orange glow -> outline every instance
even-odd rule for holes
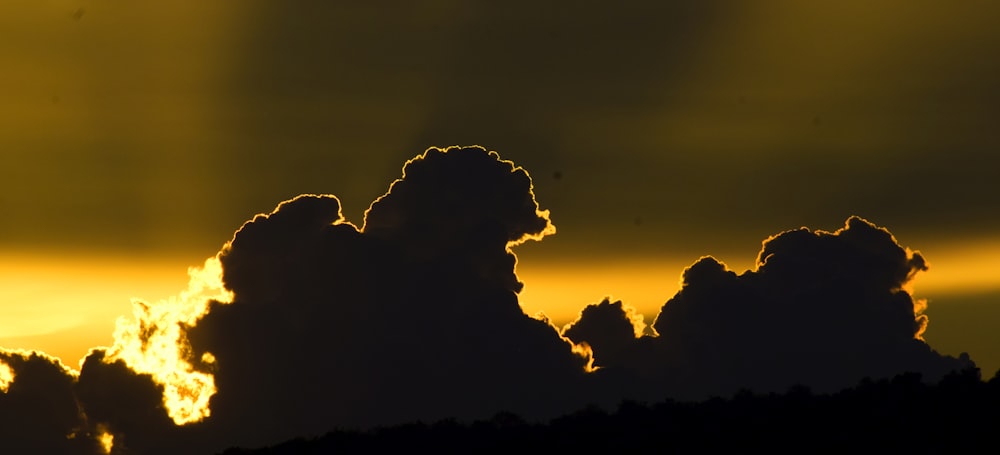
[[[974,294],[1000,289],[1000,239],[975,239],[961,242],[947,243],[920,250],[929,263],[929,270],[917,275],[913,284],[918,294]]]
[[[114,439],[113,435],[107,432],[102,430],[97,439],[106,454],[111,454],[114,444]]]
[[[526,284],[519,297],[522,308],[529,316],[543,311],[556,325],[562,325],[575,319],[586,305],[599,303],[604,297],[610,296],[612,300],[621,300],[626,304],[636,308],[646,321],[651,321],[661,307],[679,288],[679,281],[683,268],[691,264],[675,259],[658,261],[646,259],[625,260],[580,259],[571,263],[520,259],[517,265],[517,276]]]
[[[134,302],[134,319],[119,318],[115,332],[115,344],[109,352],[109,363],[122,358],[134,371],[152,375],[154,381],[164,386],[163,402],[169,415],[178,425],[199,421],[210,415],[209,400],[216,391],[213,375],[194,370],[190,362],[190,349],[180,324],[193,325],[206,313],[211,299],[227,303],[232,301],[232,293],[224,288],[222,281],[222,265],[216,256],[207,260],[202,268],[189,268],[190,282],[187,290],[174,297],[152,305],[139,301]]]
[[[108,359],[122,358],[135,370],[151,374],[168,389],[163,401],[176,423],[194,422],[209,415],[208,400],[215,391],[214,377],[194,370],[183,338],[172,321],[194,322],[203,312],[210,297],[225,301],[232,297],[221,287],[219,261],[210,258],[202,269],[193,269],[188,291],[170,299],[183,285],[185,259],[138,260],[125,258],[6,255],[0,258],[0,304],[5,316],[0,322],[0,347],[38,349],[65,359],[78,359],[93,346],[114,344]],[[519,299],[526,314],[545,313],[557,327],[574,320],[586,304],[595,304],[608,295],[636,308],[649,324],[662,305],[677,292],[682,271],[698,258],[575,258],[563,262],[527,254],[520,254],[516,273],[525,286]],[[917,274],[914,284],[916,299],[928,298],[933,308],[949,304],[948,296],[1000,290],[1000,239],[970,239],[959,243],[919,243],[920,250],[930,263],[930,270]],[[716,254],[739,274],[753,264],[753,254]],[[149,297],[152,304],[136,302],[132,319],[122,319],[113,339],[113,321],[126,313],[126,302],[134,296]],[[155,324],[158,330],[144,349],[137,335],[144,324]],[[9,367],[0,363],[0,390],[6,389],[14,379]],[[208,352],[199,361],[211,365],[217,360]],[[937,324],[931,331],[942,336],[949,329]]]
[[[593,350],[588,343],[584,342],[577,344],[567,340],[571,345],[571,349],[574,354],[588,360],[584,366],[584,371],[591,373],[596,371],[600,368],[594,366]]]
[[[3,362],[0,362],[0,392],[5,393],[8,391],[11,384],[14,380],[14,374],[10,366]]]
[[[542,311],[558,325],[574,320],[585,305],[598,303],[605,295],[635,307],[650,323],[665,302],[677,292],[682,270],[698,259],[666,258],[662,260],[637,258],[610,260],[599,258],[578,258],[571,262],[555,262],[540,258],[526,258],[521,255],[517,265],[517,274],[525,286],[519,297],[522,308],[529,316]],[[1000,240],[988,239],[972,239],[961,243],[931,245],[929,249],[919,250],[931,265],[928,271],[918,273],[907,289],[918,299],[933,296],[932,304],[947,305],[947,295],[972,294],[1000,290]],[[717,256],[739,275],[752,266],[753,257],[735,261],[727,260],[737,255]]]
[[[159,300],[175,294],[184,287],[186,280],[185,269],[191,263],[189,258],[160,258],[156,260],[124,257],[94,256],[78,256],[8,253],[0,257],[0,309],[4,316],[0,320],[0,347],[41,350],[60,359],[68,366],[78,367],[78,362],[92,346],[111,345],[115,319],[129,313],[131,298],[138,297]]]
[[[155,260],[139,258],[98,256],[78,256],[14,253],[6,252],[0,259],[0,310],[4,316],[0,320],[0,347],[40,350],[59,358],[68,366],[75,367],[91,347],[111,344],[115,319],[129,313],[131,298],[138,297],[159,300],[177,293],[186,283],[185,269],[191,262],[189,258],[159,258]]]

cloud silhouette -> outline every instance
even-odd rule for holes
[[[968,360],[937,355],[920,337],[927,325],[923,302],[914,300],[905,288],[915,274],[928,268],[921,254],[902,248],[888,231],[858,217],[849,218],[844,228],[831,233],[801,229],[784,232],[764,241],[755,270],[738,275],[712,257],[703,257],[683,271],[682,289],[662,307],[652,327],[659,336],[632,340],[629,348],[620,347],[625,338],[620,332],[613,343],[602,340],[608,332],[584,329],[629,320],[624,309],[604,303],[586,308],[564,333],[575,341],[591,344],[597,364],[603,363],[602,346],[607,345],[612,367],[624,370],[632,381],[637,375],[649,385],[632,389],[641,398],[659,398],[665,390],[674,397],[695,398],[730,394],[746,387],[758,391],[780,391],[799,383],[827,393],[847,387],[866,377],[883,378],[902,372],[918,372],[934,382],[949,372],[975,366]]]
[[[488,416],[502,408],[535,417],[553,416],[579,400],[579,385],[588,360],[546,322],[527,317],[519,307],[516,294],[522,287],[514,272],[515,258],[509,247],[554,232],[545,212],[538,209],[527,173],[482,148],[466,148],[432,149],[405,164],[403,177],[369,207],[362,230],[342,218],[339,201],[333,196],[304,195],[283,203],[270,214],[258,216],[241,228],[220,254],[224,284],[234,292],[233,304],[215,304],[188,334],[195,359],[207,352],[219,359],[214,378],[219,391],[212,399],[212,418],[206,423],[228,443],[261,444],[302,434],[320,434],[335,426],[361,426],[457,416]]]
[[[7,453],[49,453],[88,454],[99,453],[102,449],[96,435],[88,433],[84,414],[77,404],[74,391],[75,375],[58,360],[36,352],[0,350],[0,451]]]
[[[233,446],[261,446],[296,437],[322,434],[335,427],[362,428],[421,420],[487,418],[504,409],[537,421],[594,403],[608,405],[626,399],[701,398],[748,388],[766,393],[801,383],[825,392],[851,386],[864,377],[881,378],[912,370],[932,380],[973,365],[969,359],[940,356],[920,339],[928,321],[906,288],[911,278],[928,267],[922,256],[900,246],[888,231],[854,216],[837,232],[792,230],[764,241],[755,270],[738,275],[713,258],[705,256],[683,271],[683,288],[661,308],[648,335],[642,317],[626,304],[607,300],[583,308],[578,319],[559,332],[548,320],[528,317],[519,306],[514,246],[555,233],[547,211],[540,210],[527,172],[481,147],[431,148],[405,164],[402,177],[368,208],[361,229],[344,218],[335,196],[308,194],[291,199],[243,224],[217,256],[191,272],[191,287],[177,298],[156,304],[137,303],[134,319],[120,321],[114,346],[92,350],[78,375],[45,355],[0,351],[0,428],[8,445],[72,453],[99,453],[113,441],[113,453],[212,453]]]
[[[165,387],[155,381],[150,374],[136,373],[123,359],[110,360],[103,349],[94,349],[85,359],[75,388],[77,399],[85,413],[90,429],[111,435],[115,452],[126,453],[181,453],[189,449],[192,441],[186,437],[190,429],[176,426],[164,404]]]
[[[564,328],[562,334],[574,342],[588,345],[594,354],[594,365],[599,367],[604,366],[619,366],[623,363],[621,357],[632,351],[637,339],[641,337],[646,328],[642,315],[633,308],[618,301],[612,303],[608,297],[596,305],[589,305],[582,310],[578,319]]]

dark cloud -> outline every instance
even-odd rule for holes
[[[75,388],[77,400],[86,412],[86,417],[91,428],[98,429],[112,436],[116,453],[150,453],[152,448],[161,453],[183,453],[185,446],[179,444],[178,436],[180,432],[168,415],[163,403],[164,387],[154,382],[150,375],[137,373],[122,360],[109,360],[104,350],[94,350],[85,359]]]
[[[102,449],[96,435],[88,431],[85,418],[75,399],[74,387],[75,379],[74,374],[57,360],[40,353],[0,350],[0,451],[7,453],[46,453],[91,454],[101,453]]]
[[[586,344],[594,350],[594,366],[621,365],[620,357],[632,349],[638,337],[641,337],[646,327],[642,315],[635,310],[619,301],[613,302],[606,298],[597,305],[589,305],[582,310],[578,319],[571,324],[566,326],[562,332],[565,337],[577,343]]]
[[[805,228],[782,233],[764,241],[755,270],[738,275],[712,257],[704,257],[683,271],[682,289],[663,306],[652,327],[659,336],[634,340],[631,349],[620,348],[625,338],[620,328],[612,343],[604,340],[608,333],[587,328],[619,324],[627,317],[621,305],[611,306],[606,302],[586,309],[564,333],[575,341],[592,343],[598,365],[603,359],[602,345],[608,344],[613,367],[651,380],[649,396],[657,397],[667,388],[672,395],[693,398],[730,394],[742,388],[764,391],[778,391],[799,383],[827,392],[850,386],[865,377],[884,378],[905,371],[919,372],[933,382],[952,370],[973,366],[966,358],[958,359],[937,354],[920,338],[927,325],[923,302],[915,301],[904,288],[915,274],[928,268],[922,256],[900,246],[888,231],[854,216],[838,232],[810,231]]]
[[[537,207],[527,173],[481,148],[474,148],[431,149],[406,164],[403,177],[368,209],[363,230],[342,219],[338,200],[331,196],[304,195],[281,204],[272,214],[259,216],[242,227],[220,254],[225,285],[235,293],[232,304],[218,304],[188,333],[196,358],[207,351],[219,359],[210,425],[225,436],[226,443],[261,444],[301,434],[319,434],[335,426],[358,426],[457,416],[487,416],[501,408],[536,417],[550,416],[579,399],[573,395],[587,362],[548,323],[525,316],[516,299],[521,286],[514,273],[515,258],[507,246],[554,231],[546,214]]]
[[[101,438],[113,438],[115,453],[217,452],[231,446],[261,446],[300,436],[320,435],[335,427],[362,428],[420,420],[487,418],[504,409],[537,421],[591,404],[608,405],[624,399],[701,398],[748,388],[766,393],[802,383],[824,392],[850,386],[865,377],[883,378],[912,370],[933,381],[952,370],[973,366],[969,359],[939,356],[920,338],[928,322],[906,288],[913,275],[928,268],[922,256],[900,246],[888,231],[854,216],[838,232],[792,230],[765,240],[754,269],[739,276],[713,257],[704,257],[683,271],[682,289],[663,306],[649,331],[635,309],[609,299],[587,307],[560,333],[547,319],[528,317],[518,304],[519,282],[512,247],[555,232],[547,212],[539,208],[528,173],[481,147],[432,148],[405,164],[402,177],[369,207],[361,229],[347,220],[335,196],[307,194],[281,203],[273,212],[250,219],[203,269],[193,271],[190,289],[173,301],[136,305],[136,321],[120,323],[113,347],[91,351],[78,376],[45,356],[3,352],[0,357],[14,378],[0,397],[0,415],[12,444],[60,451],[100,449]]]

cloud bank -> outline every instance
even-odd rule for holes
[[[928,319],[922,312],[926,303],[913,299],[905,287],[916,273],[927,269],[923,256],[900,246],[888,231],[858,217],[850,217],[843,228],[832,233],[802,229],[783,232],[764,241],[755,269],[739,276],[713,257],[704,257],[683,271],[681,290],[662,307],[652,326],[658,336],[636,338],[623,322],[631,319],[626,305],[606,302],[588,307],[563,332],[570,340],[595,344],[595,363],[608,366],[609,373],[638,373],[642,382],[651,381],[644,390],[635,389],[636,398],[656,399],[666,388],[674,397],[693,398],[730,394],[743,388],[759,391],[781,391],[794,384],[804,384],[826,393],[852,385],[863,377],[884,378],[903,372],[918,372],[935,381],[950,371],[968,366],[970,361],[937,355],[921,338]]]
[[[747,388],[768,392],[801,383],[825,392],[851,386],[864,377],[880,378],[911,370],[933,380],[952,370],[972,366],[970,359],[941,356],[920,339],[928,321],[906,287],[916,273],[927,269],[922,255],[901,247],[888,231],[854,216],[838,232],[792,230],[765,240],[755,270],[738,275],[708,256],[683,271],[683,288],[661,308],[647,336],[643,319],[624,303],[606,301],[584,308],[578,319],[561,330],[520,310],[514,246],[555,233],[547,211],[539,209],[527,171],[480,147],[430,149],[405,164],[402,177],[371,205],[360,228],[343,218],[338,198],[328,195],[301,195],[247,222],[204,268],[192,271],[191,289],[173,301],[138,305],[134,319],[120,321],[115,346],[92,350],[78,374],[46,356],[7,351],[0,354],[0,415],[6,443],[15,448],[40,448],[69,453],[208,453],[232,446],[261,446],[304,435],[318,435],[336,427],[361,428],[420,420],[486,418],[503,409],[534,419],[547,419],[591,403],[613,404],[623,399],[703,398]]]

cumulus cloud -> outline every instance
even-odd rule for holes
[[[565,327],[562,332],[564,336],[576,343],[585,344],[591,348],[593,353],[600,353],[593,358],[595,366],[621,365],[621,357],[631,350],[637,339],[642,336],[646,328],[643,316],[637,312],[634,308],[624,304],[620,301],[611,302],[608,297],[596,305],[589,305],[582,310],[577,320]]]
[[[0,350],[0,451],[7,453],[48,453],[89,454],[102,453],[103,449],[99,441],[99,435],[91,433],[87,427],[85,418],[75,399],[75,374],[58,360],[36,352]]]
[[[178,427],[168,408],[170,393],[166,390],[169,386],[159,383],[152,374],[138,372],[122,359],[112,360],[103,349],[94,349],[85,359],[76,386],[76,395],[91,428],[110,437],[114,453],[178,453],[189,452],[195,442],[190,434],[198,426],[190,423],[185,427]]]
[[[850,218],[842,229],[833,232],[798,230],[784,232],[765,241],[757,261],[757,270],[738,276],[713,259],[705,257],[685,271],[682,290],[665,304],[653,325],[665,345],[683,353],[696,373],[714,378],[719,385],[736,380],[730,387],[747,386],[765,389],[787,386],[790,381],[802,382],[824,390],[847,386],[865,376],[882,377],[904,371],[919,371],[934,379],[961,365],[934,353],[919,339],[927,320],[904,287],[917,272],[927,269],[923,257],[900,246],[888,231],[857,217]]]
[[[608,299],[582,309],[579,319],[559,331],[547,320],[528,317],[518,305],[519,281],[512,247],[556,232],[547,212],[538,207],[528,172],[480,147],[430,149],[405,164],[402,177],[368,208],[361,228],[345,219],[336,196],[308,194],[291,199],[243,224],[217,256],[191,272],[190,289],[174,299],[153,304],[137,302],[134,317],[120,321],[114,346],[92,350],[78,374],[39,354],[0,352],[0,411],[9,444],[85,453],[112,447],[115,453],[214,452],[233,445],[260,446],[299,436],[318,435],[336,427],[359,428],[418,420],[487,418],[502,409],[540,420],[593,403],[608,404],[624,399],[700,398],[747,388],[770,392],[801,382],[822,391],[850,386],[864,377],[884,377],[906,371],[923,372],[930,380],[972,363],[936,354],[920,337],[928,322],[907,290],[909,279],[927,267],[922,255],[901,247],[888,231],[854,216],[838,232],[792,230],[765,240],[755,270],[738,275],[713,258],[705,256],[683,271],[683,288],[663,306],[650,329],[631,306]]]
[[[403,177],[369,208],[361,230],[344,219],[334,196],[304,195],[283,203],[271,214],[258,216],[241,228],[220,254],[225,285],[234,292],[233,304],[216,304],[188,334],[195,358],[209,352],[219,360],[214,375],[218,391],[212,400],[212,419],[207,423],[231,441],[252,445],[305,433],[319,434],[334,426],[370,425],[455,416],[488,416],[500,408],[532,416],[550,416],[576,400],[574,382],[579,382],[589,359],[581,355],[546,322],[527,317],[518,305],[517,293],[522,287],[514,272],[515,258],[509,247],[554,232],[547,213],[538,208],[527,172],[483,148],[431,149],[404,165]]]
[[[915,301],[906,289],[915,274],[928,268],[922,255],[902,247],[888,231],[858,217],[850,217],[843,228],[833,232],[798,229],[778,234],[764,241],[755,270],[738,275],[713,257],[703,257],[683,271],[681,290],[662,307],[652,326],[658,336],[636,339],[625,349],[621,332],[615,338],[617,345],[603,341],[607,331],[593,331],[586,327],[618,325],[628,318],[624,309],[604,303],[587,308],[564,333],[577,342],[591,343],[598,365],[603,359],[602,345],[609,344],[608,353],[618,370],[605,373],[637,375],[648,385],[632,389],[646,398],[661,396],[664,390],[677,397],[694,398],[729,394],[744,388],[760,391],[779,391],[799,383],[827,392],[850,386],[865,377],[882,378],[906,371],[921,372],[928,380],[937,380],[950,371],[973,366],[970,361],[938,355],[920,338],[927,325],[923,302]]]

